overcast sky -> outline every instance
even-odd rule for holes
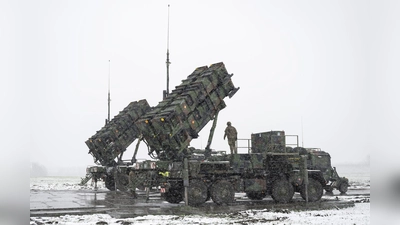
[[[364,162],[379,145],[377,135],[388,132],[386,137],[394,139],[398,121],[389,119],[398,117],[399,105],[395,97],[398,92],[396,82],[400,79],[390,80],[398,70],[395,59],[400,49],[392,35],[399,35],[399,26],[394,17],[399,3],[359,1],[204,1],[66,1],[51,1],[1,2],[1,24],[2,31],[1,42],[2,82],[1,94],[5,108],[1,112],[3,123],[2,138],[12,134],[12,139],[5,140],[4,151],[26,152],[24,160],[41,164],[52,170],[63,167],[85,167],[94,163],[84,142],[104,125],[107,114],[107,95],[109,68],[111,76],[111,117],[115,116],[132,101],[146,99],[152,107],[162,100],[162,91],[166,89],[166,59],[168,4],[170,4],[170,91],[197,67],[223,61],[229,73],[234,73],[233,83],[241,89],[233,98],[226,100],[227,107],[220,112],[212,148],[219,150],[230,150],[222,135],[228,120],[239,131],[239,138],[250,138],[251,133],[282,129],[288,134],[297,134],[305,147],[317,147],[331,154],[333,163]],[[198,148],[205,148],[211,122],[191,145]],[[137,158],[145,158],[148,152],[143,147]],[[23,157],[10,153],[10,157]]]

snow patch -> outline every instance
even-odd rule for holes
[[[280,210],[248,210],[234,213],[207,215],[188,215],[184,216],[164,215],[150,215],[124,219],[113,218],[109,215],[105,214],[83,215],[68,215],[57,217],[30,217],[30,225],[53,224],[66,224],[70,225],[79,224],[83,225],[96,224],[121,225],[122,224],[174,224],[269,224],[334,224],[370,224],[370,203],[361,203],[349,208],[337,210],[300,211]]]

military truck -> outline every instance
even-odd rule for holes
[[[324,176],[324,171],[311,167],[309,157],[315,155],[315,151],[310,151],[297,145],[295,148],[286,145],[286,136],[284,131],[271,131],[267,132],[251,134],[249,152],[230,155],[219,152],[213,152],[209,158],[205,156],[206,150],[191,150],[193,154],[183,161],[164,160],[160,161],[148,161],[137,163],[131,173],[132,183],[146,181],[148,186],[158,183],[166,200],[171,203],[178,203],[184,200],[187,194],[188,205],[197,206],[202,204],[211,198],[217,204],[228,204],[234,201],[235,192],[245,192],[248,198],[254,200],[260,200],[269,195],[277,202],[282,203],[290,202],[295,192],[299,192],[302,198],[311,202],[318,201],[323,196],[323,189],[328,187],[328,181]]]
[[[259,200],[270,194],[276,202],[290,202],[295,192],[299,192],[303,198],[309,201],[316,201],[320,199],[324,189],[329,190],[340,187],[339,183],[347,183],[337,176],[336,180],[331,179],[333,172],[331,167],[329,153],[323,157],[323,152],[299,147],[297,142],[294,148],[287,146],[285,131],[272,131],[252,134],[248,153],[244,154],[227,155],[223,152],[212,150],[211,145],[219,111],[226,107],[224,98],[233,96],[239,89],[234,86],[231,79],[233,75],[228,73],[223,62],[197,68],[155,107],[150,107],[145,100],[132,103],[108,124],[86,141],[90,153],[101,166],[89,167],[86,180],[91,178],[105,180],[106,187],[112,190],[119,189],[125,191],[129,189],[159,187],[166,200],[171,203],[178,203],[185,200],[188,205],[199,206],[211,198],[217,204],[228,204],[233,201],[236,192],[245,192],[250,199]],[[189,146],[191,140],[197,138],[199,133],[210,120],[213,120],[206,148],[201,150]],[[148,154],[154,159],[141,162],[135,161],[140,141],[148,146]],[[133,157],[127,162],[121,159],[124,151],[134,140],[138,141]]]
[[[316,170],[320,170],[323,174],[323,176],[327,183],[324,187],[326,191],[331,193],[335,188],[341,192],[339,193],[345,194],[348,190],[349,184],[349,180],[345,177],[340,177],[336,170],[336,168],[331,166],[331,158],[329,153],[323,151],[319,148],[308,148],[303,150],[303,154],[305,153],[307,156],[307,168]]]

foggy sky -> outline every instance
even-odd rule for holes
[[[58,168],[83,167],[94,163],[84,142],[103,126],[107,115],[107,91],[110,59],[111,89],[111,117],[115,116],[132,101],[146,99],[152,107],[162,100],[162,91],[166,89],[167,5],[170,4],[170,91],[197,67],[223,61],[229,73],[234,73],[233,83],[241,89],[234,97],[226,100],[227,107],[220,112],[212,149],[228,150],[228,144],[222,139],[227,120],[231,121],[239,133],[239,138],[250,138],[251,133],[282,129],[288,134],[298,134],[304,147],[317,147],[331,154],[333,163],[353,163],[364,162],[373,151],[374,130],[378,130],[381,123],[392,125],[386,118],[393,115],[382,114],[377,108],[380,104],[390,107],[392,114],[398,111],[398,105],[392,106],[394,84],[387,79],[379,79],[370,73],[387,67],[383,57],[392,46],[380,34],[391,31],[391,27],[382,27],[370,11],[382,5],[360,1],[241,1],[122,1],[36,1],[20,3],[3,3],[8,22],[1,21],[2,29],[14,35],[4,37],[1,46],[8,54],[1,55],[7,83],[3,83],[1,91],[8,110],[2,110],[2,117],[7,128],[3,130],[4,136],[11,134],[15,137],[7,146],[7,150],[17,149],[26,153],[26,160],[40,164],[52,171]],[[207,142],[211,122],[190,145],[203,149]],[[147,157],[146,148],[141,148],[138,158]],[[373,60],[381,60],[379,64],[370,65]],[[11,72],[22,76],[7,76]],[[377,116],[382,121],[376,123]]]

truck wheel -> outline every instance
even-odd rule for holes
[[[179,203],[179,202],[183,201],[183,190],[179,188],[170,188],[168,192],[165,195],[165,200],[170,203],[175,204]]]
[[[342,182],[344,183],[341,183],[338,189],[341,193],[341,194],[345,194],[348,190],[348,185],[349,187],[348,183]]]
[[[254,200],[262,200],[265,196],[266,198],[266,193],[264,192],[247,192],[246,194],[249,199]]]
[[[206,202],[207,196],[207,187],[205,183],[199,180],[194,180],[189,182],[188,193],[188,204],[191,206],[198,206]]]
[[[273,183],[271,196],[276,202],[281,203],[288,203],[293,197],[294,193],[294,189],[292,184],[290,184],[288,180],[284,178],[277,180]]]
[[[212,185],[211,190],[211,197],[214,202],[215,203],[219,205],[226,204],[230,203],[234,201],[235,191],[232,184],[231,183],[227,181],[221,180],[222,181],[218,181]]]
[[[307,187],[308,193],[308,201],[310,202],[314,202],[320,200],[323,194],[323,188],[320,182],[312,178],[309,178],[308,189]],[[300,191],[301,197],[305,200],[306,200],[305,191],[305,185],[302,185],[302,187]]]
[[[115,182],[114,177],[110,176],[106,176],[105,181],[104,180],[106,188],[110,190],[110,191],[114,191],[115,189]]]

